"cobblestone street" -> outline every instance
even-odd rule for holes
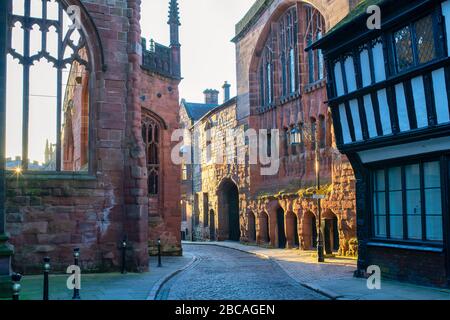
[[[184,244],[184,252],[197,256],[197,260],[192,266],[180,273],[163,285],[157,297],[160,300],[270,300],[299,300],[324,299],[325,297],[303,287],[294,281],[277,265],[272,261],[231,249],[214,246],[201,246]]]

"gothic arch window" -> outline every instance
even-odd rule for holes
[[[306,9],[305,11],[306,31],[306,45],[309,46],[314,42],[322,38],[325,28],[325,21],[324,19],[318,10],[309,5],[305,5]],[[313,51],[311,49],[308,53],[308,67],[309,83],[313,83],[324,78],[324,60],[323,55],[321,50],[317,50]]]
[[[147,165],[148,177],[148,191],[149,195],[155,196],[159,194],[160,190],[160,154],[161,134],[160,129],[161,127],[157,121],[151,117],[147,115],[143,115],[142,126],[142,135],[146,152]]]
[[[282,93],[284,97],[291,95],[297,92],[299,87],[298,72],[298,29],[297,8],[295,5],[285,13],[279,20],[279,47],[281,67]]]
[[[260,103],[261,107],[269,106],[273,104],[274,94],[274,40],[273,33],[271,32],[266,43],[262,53],[261,60],[259,66],[260,97]]]
[[[8,27],[8,83],[7,96],[7,155],[14,158],[20,154],[20,167],[24,170],[58,171],[84,171],[88,169],[87,145],[89,140],[87,134],[89,125],[86,110],[89,104],[88,91],[89,72],[92,68],[89,53],[80,6],[66,6],[66,1],[56,0],[15,0],[9,2]],[[51,148],[45,145],[48,140]],[[70,164],[63,160],[71,160]]]

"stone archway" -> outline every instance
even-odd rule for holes
[[[247,230],[248,234],[248,241],[251,242],[255,242],[257,237],[256,232],[256,219],[254,213],[250,211],[248,214],[248,226]]]
[[[219,215],[218,238],[219,241],[227,240],[236,241],[240,241],[240,227],[239,204],[239,193],[238,188],[234,182],[228,179],[222,182],[220,186],[218,191]]]
[[[298,248],[299,246],[298,220],[297,215],[292,212],[293,211],[289,211],[286,215],[286,221],[285,225],[286,227],[287,247],[290,248]]]
[[[259,219],[258,224],[259,225],[257,237],[257,243],[260,244],[270,243],[269,226],[269,217],[267,213],[262,211],[259,215]]]
[[[279,207],[276,212],[277,229],[277,244],[278,248],[286,248],[287,242],[286,234],[285,221],[285,213],[283,209],[284,208]]]
[[[302,241],[302,249],[307,250],[311,250],[317,247],[317,223],[315,215],[310,211],[307,211],[304,215],[302,221],[302,229],[301,233]]]
[[[331,254],[338,251],[340,246],[339,233],[339,229],[338,224],[339,226],[338,217],[330,210],[325,210],[323,221],[324,225],[324,246],[326,254]]]

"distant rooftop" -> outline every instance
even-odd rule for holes
[[[196,103],[188,102],[184,100],[182,100],[182,106],[183,104],[189,116],[193,121],[197,121],[201,119],[205,114],[219,106],[217,105],[219,104],[214,104]]]

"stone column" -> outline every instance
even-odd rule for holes
[[[6,92],[7,62],[8,14],[8,1],[0,1],[0,298],[7,298],[11,297],[11,282],[10,278],[11,270],[11,257],[13,253],[13,249],[11,245],[8,244],[8,237],[6,233],[6,219],[5,215],[6,191],[5,161],[6,129]]]

